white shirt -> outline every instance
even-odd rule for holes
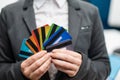
[[[68,29],[68,5],[67,0],[34,0],[33,5],[34,10],[35,14],[35,18],[37,27],[40,27],[46,24],[52,25],[50,24],[54,23],[64,27],[66,29]]]
[[[50,24],[54,23],[58,25],[63,27],[68,30],[68,5],[67,0],[34,0],[33,2],[33,6],[35,14],[35,17],[37,28],[42,26],[46,24],[52,25]],[[57,70],[53,64],[51,64],[51,66],[49,70],[49,72],[51,80],[54,80],[55,76],[54,76],[57,72]]]

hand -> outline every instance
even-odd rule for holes
[[[51,63],[51,58],[49,53],[48,55],[46,51],[42,51],[30,57],[21,63],[21,70],[24,76],[31,80],[37,80],[46,73],[46,72],[49,68]]]
[[[82,62],[82,58],[81,54],[78,53],[73,51],[62,49],[57,49],[53,50],[51,54],[52,58],[52,62],[56,67],[57,69],[65,73],[70,77],[74,77],[77,73],[78,72]]]

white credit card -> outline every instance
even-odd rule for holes
[[[116,27],[120,27],[120,0],[111,0],[110,9],[109,13],[108,24],[113,27],[113,26]]]

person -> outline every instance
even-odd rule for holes
[[[94,6],[86,2],[78,0],[21,0],[17,2],[6,7],[2,9],[0,16],[0,80],[33,80],[50,80],[50,75],[49,70],[51,69],[51,65],[52,63],[57,70],[57,72],[54,76],[54,80],[104,80],[106,79],[110,72],[110,64],[105,44],[102,25],[99,14],[98,9]],[[61,49],[55,49],[50,52],[50,54],[46,51],[45,50],[41,51],[25,60],[20,60],[19,56],[17,55],[19,54],[21,45],[24,38],[28,38],[31,34],[31,31],[39,26],[49,23],[47,24],[55,23],[59,25],[66,26],[67,26],[68,30],[72,37],[72,46],[73,50]],[[53,71],[55,70],[54,68]]]

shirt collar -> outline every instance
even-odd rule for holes
[[[57,4],[59,7],[60,8],[62,8],[67,0],[54,0]]]
[[[40,7],[44,5],[47,0],[32,0],[34,1],[34,5],[39,9]],[[54,0],[56,4],[57,4],[59,8],[62,8],[67,0]]]
[[[33,5],[38,9],[43,5],[44,5],[47,0],[33,0]]]

